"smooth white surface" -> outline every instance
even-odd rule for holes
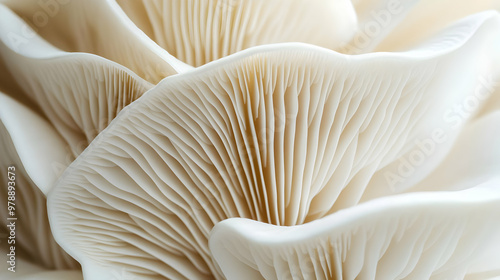
[[[67,145],[51,125],[45,120],[21,104],[0,92],[0,120],[7,130],[2,133],[8,133],[20,158],[22,166],[27,172],[32,181],[40,188],[44,194],[48,193],[59,176],[65,170],[62,167],[70,163],[67,160],[70,155]]]
[[[500,111],[496,111],[480,119],[473,122],[463,130],[446,159],[426,178],[421,182],[409,190],[413,192],[417,191],[442,190],[459,190],[466,189],[492,177],[500,174]]]
[[[353,0],[352,2],[357,14],[358,20],[358,24],[356,33],[351,40],[347,41],[338,50],[343,53],[356,54],[368,53],[374,51],[391,33],[406,17],[421,0],[384,0],[380,1],[364,0]]]

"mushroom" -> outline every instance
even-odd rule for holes
[[[242,0],[176,0],[172,1],[154,0],[131,1],[119,0],[118,2],[134,22],[151,38],[171,54],[190,65],[199,66],[250,47],[266,44],[288,42],[299,42],[308,43],[332,49],[339,47],[344,42],[348,42],[355,33],[357,26],[356,13],[350,1],[346,0],[331,1],[327,0],[254,0],[250,1]]]
[[[439,1],[427,0],[419,0],[406,15],[405,18],[398,22],[397,26],[372,50],[377,51],[397,51],[407,49],[431,36],[446,27],[451,23],[472,14],[488,10],[495,10],[500,11],[500,0],[477,0],[473,1],[465,0],[443,0]],[[396,4],[400,3],[404,5],[406,1],[391,1]]]
[[[371,52],[380,45],[405,18],[413,10],[414,6],[423,0],[382,0],[378,1],[362,0],[352,0],[358,19],[356,32],[351,40],[343,41],[339,48],[334,48],[342,53],[357,54]]]
[[[18,213],[24,217],[18,223],[22,229],[18,235],[20,254],[50,269],[59,268],[77,268],[78,264],[62,250],[54,241],[49,227],[46,209],[46,195],[53,186],[58,177],[73,160],[114,117],[124,107],[136,99],[153,86],[128,69],[116,63],[92,54],[64,52],[54,47],[41,38],[15,14],[3,5],[0,5],[0,52],[4,73],[14,78],[10,81],[1,85],[10,90],[9,95],[32,107],[27,108],[2,93],[0,97],[1,139],[0,148],[3,152],[0,164],[4,170],[13,165],[18,170],[16,180],[18,207]],[[1,208],[2,217],[8,217],[7,209]],[[0,233],[8,234],[7,227],[1,226]],[[1,199],[7,202],[7,192],[2,192]],[[42,117],[36,113],[44,114],[50,123]],[[6,178],[1,174],[2,182],[6,182]]]
[[[165,77],[171,75],[189,70],[191,67],[179,61],[157,45],[135,26],[116,3],[114,0],[88,0],[84,1],[76,0],[54,1],[22,0],[2,0],[2,2],[30,24],[35,30],[39,34],[50,43],[59,49],[70,52],[85,52],[95,54],[115,62],[129,69],[144,79],[155,84]],[[28,40],[36,34],[24,27],[20,31],[18,40]]]
[[[498,110],[478,119],[474,121],[463,130],[458,138],[449,154],[431,174],[407,191],[414,192],[429,191],[438,189],[443,190],[454,191],[467,189],[479,184],[484,181],[498,175],[500,171],[500,149],[497,147],[500,142],[500,131],[496,128],[500,127],[500,113]],[[480,149],[485,147],[489,149]],[[488,135],[488,137],[483,136]]]
[[[4,5],[0,5],[0,53],[3,69],[2,76],[13,77],[8,83],[2,83],[3,88],[9,89],[9,95],[30,105],[31,109],[27,108],[3,94],[1,96],[1,129],[2,141],[0,145],[4,155],[0,160],[0,164],[5,170],[13,164],[17,169],[16,187],[18,191],[18,212],[24,217],[18,222],[22,229],[18,237],[21,244],[19,250],[20,254],[48,268],[77,268],[78,264],[55,243],[49,228],[45,196],[53,186],[58,177],[66,167],[114,117],[120,110],[153,86],[128,69],[116,63],[92,54],[64,52],[54,47],[41,38],[23,21]],[[7,201],[7,193],[2,192],[1,199]],[[6,209],[1,208],[2,217],[7,217]],[[7,233],[7,228],[2,226],[0,233]],[[37,114],[44,114],[51,124]],[[6,181],[2,173],[2,182]]]
[[[0,179],[4,187],[0,193],[0,198],[3,202],[0,211],[0,217],[7,223],[0,228],[0,234],[6,237],[10,236],[11,229],[6,226],[9,222],[7,218],[19,218],[15,221],[16,227],[15,235],[17,243],[9,245],[15,245],[17,255],[49,269],[75,269],[80,266],[60,248],[58,244],[54,241],[48,221],[45,194],[41,191],[46,191],[53,186],[61,171],[59,164],[65,164],[66,157],[69,152],[64,149],[65,145],[64,141],[50,124],[28,108],[0,92],[0,155],[0,168],[6,172],[0,172]],[[15,193],[15,201],[8,200],[8,186],[12,186]],[[14,206],[13,215],[9,215],[8,206]],[[8,248],[7,238],[2,244],[2,248]],[[15,205],[7,205],[7,201],[13,202]],[[9,176],[7,171],[13,171]],[[6,179],[12,177],[11,182]],[[8,168],[13,166],[13,170]]]
[[[398,195],[376,199],[338,212],[307,224],[290,227],[281,227],[241,218],[228,219],[216,225],[210,237],[211,253],[228,279],[365,279],[484,279],[498,274],[500,267],[498,261],[500,246],[500,207],[500,177],[464,191],[450,192],[446,191]]]
[[[41,38],[15,14],[4,6],[0,4],[0,56],[9,74],[14,78],[10,83],[17,83],[22,90],[8,93],[16,98],[25,94],[46,117],[69,145],[72,153],[76,157],[92,140],[99,132],[107,126],[121,109],[136,99],[153,86],[125,67],[116,63],[95,55],[86,53],[70,53],[62,51],[54,47]],[[28,38],[25,34],[31,34]],[[13,84],[10,88],[16,88]]]
[[[393,197],[358,206],[366,193],[388,186],[372,184],[372,177],[382,170],[394,168],[394,163],[418,147],[414,140],[441,127],[448,138],[427,162],[426,167],[418,170],[391,194],[405,191],[427,176],[445,159],[465,121],[456,127],[440,118],[450,105],[472,96],[481,76],[496,71],[496,53],[500,45],[500,16],[495,12],[486,12],[466,18],[416,49],[399,53],[378,53],[355,56],[344,55],[314,46],[294,43],[255,47],[221,59],[186,73],[168,77],[120,113],[117,117],[68,168],[48,197],[48,211],[55,238],[67,252],[81,263],[85,279],[109,279],[117,270],[138,279],[201,279],[230,277],[234,271],[223,264],[215,264],[209,248],[209,234],[216,224],[228,218],[243,218],[278,226],[297,226],[308,223],[296,231],[354,213],[362,221],[369,220],[373,216],[359,217],[377,205],[388,203],[374,215],[392,225],[401,224],[382,217],[389,211],[402,210],[390,216],[417,220],[428,234],[433,225],[453,215],[451,211],[463,207],[472,211],[469,218],[450,225],[474,225],[478,239],[496,214],[472,221],[474,213],[481,213],[476,203],[488,201],[486,209],[495,210],[498,196],[489,197],[472,190],[471,205],[462,199],[464,192],[436,204],[448,194],[415,194]],[[437,260],[417,257],[411,259],[415,264],[426,268],[426,273],[437,273],[438,263],[433,266],[424,263]],[[231,220],[214,233],[214,245],[233,230]],[[247,221],[242,226],[237,222],[238,235],[241,228],[272,228],[278,234],[282,229]],[[443,216],[430,221],[427,206],[431,209],[443,209]],[[399,234],[409,229],[403,226],[382,242],[397,242]],[[247,257],[245,271],[256,268],[258,258]],[[440,240],[462,237],[449,230],[443,230]],[[324,238],[343,235],[329,232],[322,225],[318,232]],[[283,249],[283,259],[292,259],[296,251]],[[229,256],[220,248],[215,259],[224,260]],[[373,221],[362,233],[379,230]],[[396,202],[398,197],[404,202],[416,200],[406,208]],[[346,226],[345,239],[355,232],[352,226]],[[393,271],[384,271],[385,275],[400,273],[400,266],[395,266]],[[240,246],[250,243],[246,236]],[[432,201],[423,203],[428,196]]]

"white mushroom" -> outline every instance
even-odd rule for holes
[[[415,5],[424,0],[381,0],[377,1],[365,0],[351,0],[354,6],[358,17],[358,24],[356,32],[352,39],[343,42],[338,50],[343,53],[356,54],[371,52],[378,47],[380,43],[387,39],[385,38],[391,35],[392,31],[400,24],[413,9]]]
[[[436,190],[463,190],[471,187],[500,174],[500,149],[499,145],[500,141],[500,113],[498,110],[472,123],[462,131],[453,148],[449,154],[445,159],[430,175],[416,185],[409,189],[410,192]]]
[[[440,30],[446,27],[451,23],[472,14],[488,10],[495,10],[500,11],[500,0],[442,0],[438,1],[430,0],[419,0],[407,14],[407,16],[391,31],[375,49],[375,51],[398,51],[410,48],[412,46],[419,43]],[[402,1],[397,0],[392,0],[396,5]],[[378,21],[374,17],[373,21]]]
[[[304,225],[289,227],[281,227],[245,219],[228,219],[215,226],[210,239],[211,252],[227,279],[253,280],[262,279],[443,279],[485,279],[500,273],[500,191],[500,177],[466,191],[456,192],[436,192],[399,195],[376,199],[351,208],[341,210],[331,215]]]
[[[208,237],[215,224],[227,218],[240,217],[281,226],[303,224],[358,204],[369,187],[380,188],[369,184],[373,175],[416,148],[414,140],[423,135],[429,135],[437,127],[451,128],[451,124],[440,118],[450,105],[473,95],[479,76],[491,72],[497,60],[491,61],[500,46],[500,16],[492,11],[466,18],[419,48],[403,53],[384,53],[350,56],[307,45],[285,44],[253,48],[208,64],[188,73],[169,77],[119,114],[115,121],[96,138],[89,147],[67,170],[49,196],[49,214],[55,237],[64,249],[81,263],[85,277],[91,279],[108,279],[119,270],[139,279],[190,279],[223,278],[222,273],[213,262],[208,246]],[[436,167],[445,157],[458,133],[454,132],[430,160],[429,166]],[[424,179],[433,168],[417,171],[411,180]],[[418,264],[427,260],[415,258]]]
[[[36,32],[53,45],[62,50],[70,52],[85,52],[95,54],[115,62],[131,70],[144,79],[152,83],[156,83],[167,76],[188,70],[192,68],[177,60],[157,45],[135,26],[116,3],[114,0],[69,0],[61,1],[15,0],[3,0],[1,1],[34,27]],[[19,40],[28,39],[35,34],[28,30],[23,29]]]
[[[17,97],[26,94],[54,126],[69,145],[74,156],[78,155],[98,133],[106,127],[121,109],[135,100],[153,86],[125,67],[93,54],[64,52],[54,47],[41,38],[16,15],[4,6],[0,4],[0,56],[9,73],[14,78],[10,83],[17,83],[23,91],[19,92],[9,92],[11,96]],[[30,37],[24,36],[28,32]]]
[[[60,248],[53,238],[48,221],[46,205],[46,199],[42,191],[47,192],[54,184],[60,173],[66,167],[68,151],[64,141],[48,123],[34,112],[0,92],[0,168],[5,171],[0,173],[0,180],[3,185],[0,197],[2,204],[0,211],[0,216],[5,223],[0,229],[0,233],[5,237],[11,236],[7,218],[17,218],[15,235],[17,243],[13,244],[16,248],[17,255],[30,260],[49,269],[75,269],[79,267],[77,263]],[[8,198],[8,186],[12,186],[15,190],[15,201],[9,200],[14,203],[13,215],[9,215],[7,204]],[[0,247],[11,248],[6,239]],[[15,179],[7,181],[8,176]],[[14,171],[8,168],[14,166]],[[13,171],[9,176],[8,171]]]
[[[19,216],[17,253],[49,269],[79,268],[78,264],[59,247],[53,239],[48,222],[45,196],[53,186],[58,177],[66,167],[114,117],[121,109],[136,99],[153,86],[130,70],[116,63],[92,54],[64,52],[54,47],[41,38],[22,20],[4,5],[0,4],[0,54],[1,88],[36,111],[34,112],[1,93],[0,99],[0,114],[1,154],[0,165],[4,171],[10,166],[16,167],[16,212]],[[109,37],[111,30],[107,30],[108,36],[103,33],[99,38],[89,36],[79,37],[79,50],[94,51],[109,56],[131,66],[146,77],[156,75],[153,80],[161,78],[165,74],[162,69],[173,68],[167,63],[171,61],[189,70],[162,50],[159,52],[163,57],[150,51],[151,46],[158,48],[152,41],[143,40],[145,36],[133,36],[141,33],[134,27],[134,33],[115,24],[123,34],[122,40],[131,40],[128,45],[122,44],[122,53],[114,52],[106,48],[94,50],[90,48],[97,42],[113,48],[106,40],[120,43],[120,36]],[[140,65],[135,65],[133,60],[124,61],[127,52],[139,53],[136,57],[150,63],[154,62],[161,67],[148,69]],[[35,2],[20,1],[11,3],[22,13],[24,7],[30,12]],[[59,43],[71,40],[70,36],[59,35]],[[5,220],[8,216],[7,207],[2,207],[0,212]],[[0,233],[8,235],[9,231],[6,226],[1,226]],[[7,201],[7,190],[0,195],[1,201]],[[6,175],[2,171],[1,179],[7,187]],[[50,35],[58,31],[48,28],[45,33]],[[37,113],[45,114],[51,124],[41,117]]]
[[[128,0],[119,0],[118,2],[137,25],[151,38],[177,58],[193,66],[198,66],[250,47],[266,44],[288,42],[299,42],[308,43],[332,49],[338,48],[343,42],[348,42],[355,33],[357,26],[355,10],[349,0],[240,0],[175,0],[171,1],[153,0],[132,1]]]

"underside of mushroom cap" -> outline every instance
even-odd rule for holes
[[[3,0],[2,2],[30,24],[36,32],[53,45],[62,50],[70,52],[83,52],[95,54],[115,62],[129,69],[144,79],[155,84],[165,77],[189,70],[191,67],[178,60],[156,44],[137,28],[121,9],[114,0],[67,0],[63,1],[13,0]],[[31,37],[33,33],[23,33],[25,39]]]
[[[500,271],[500,198],[500,179],[495,179],[462,192],[437,192],[408,194],[381,198],[346,209],[307,224],[291,227],[280,227],[246,219],[228,219],[216,225],[210,237],[211,252],[227,279],[253,280],[262,279],[456,279],[484,279],[488,276],[498,275]]]
[[[67,170],[49,197],[49,212],[56,240],[82,264],[85,276],[94,279],[108,279],[111,272],[124,271],[138,278],[201,279],[222,276],[212,260],[208,247],[208,235],[215,224],[227,218],[241,217],[277,225],[298,225],[358,204],[373,174],[412,148],[415,137],[430,133],[435,126],[448,125],[439,119],[447,106],[472,94],[478,75],[491,70],[487,62],[498,43],[499,18],[496,13],[485,13],[468,18],[419,49],[406,53],[347,56],[309,45],[286,44],[253,48],[209,64],[185,74],[169,77],[121,112],[111,124]],[[442,160],[446,153],[437,153]]]
[[[128,69],[116,63],[95,55],[82,53],[70,53],[64,52],[54,47],[41,38],[23,21],[5,6],[0,5],[0,57],[13,79],[10,83],[17,83],[27,95],[37,106],[55,127],[69,145],[74,156],[78,155],[92,141],[95,136],[107,126],[120,110],[138,98],[145,92],[153,86]],[[9,94],[16,97],[20,92],[13,92]],[[30,34],[29,38],[24,34]]]
[[[496,111],[470,123],[460,134],[453,146],[451,151],[433,172],[423,180],[411,188],[406,191],[411,192],[439,190],[454,190],[452,191],[467,189],[483,181],[500,174],[500,148],[498,144],[500,141],[500,111],[500,105]]]
[[[45,192],[53,186],[58,176],[69,163],[66,157],[70,152],[64,149],[64,142],[53,128],[43,119],[27,108],[0,92],[0,167],[3,171],[0,175],[1,188],[0,198],[3,202],[0,211],[0,216],[6,223],[1,226],[0,233],[6,237],[10,235],[7,218],[18,218],[15,222],[17,230],[15,234],[17,244],[10,244],[16,246],[16,252],[19,256],[50,269],[76,269],[79,265],[61,249],[52,236],[47,215]],[[13,206],[14,211],[9,216],[8,206]],[[7,246],[7,242],[2,240],[1,244]],[[15,200],[7,199],[12,196]]]
[[[335,1],[323,0],[200,0],[176,0],[172,1],[154,0],[131,1],[119,0],[118,2],[137,25],[150,37],[174,56],[190,65],[199,66],[250,47],[266,44],[289,42],[299,42],[312,44],[327,48],[334,49],[351,39],[356,30],[356,14],[349,0],[339,0]]]

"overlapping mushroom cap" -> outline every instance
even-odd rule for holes
[[[62,50],[72,52],[85,52],[95,54],[120,64],[150,82],[155,83],[167,76],[188,70],[191,68],[178,60],[157,45],[136,27],[117,5],[114,0],[90,0],[86,1],[76,0],[56,1],[18,0],[3,0],[2,2],[30,24],[40,36],[56,47]],[[23,29],[19,36],[13,37],[21,44],[34,35],[31,31]]]
[[[216,225],[210,240],[211,252],[228,279],[451,279],[484,279],[498,275],[499,268],[498,259],[500,244],[498,237],[500,230],[500,198],[498,190],[500,183],[498,178],[465,191],[407,194],[381,198],[350,208],[339,211],[329,216],[304,225],[292,227],[279,227],[245,219],[228,219]]]
[[[56,237],[64,248],[82,264],[85,276],[92,279],[108,279],[114,271],[123,271],[139,279],[173,278],[186,279],[222,278],[221,272],[213,260],[208,245],[210,232],[217,223],[228,218],[240,217],[280,226],[293,226],[320,219],[341,209],[357,205],[366,193],[388,185],[371,184],[372,178],[417,148],[414,139],[431,134],[437,128],[442,128],[448,139],[429,159],[431,168],[418,169],[405,183],[422,180],[444,159],[458,134],[451,123],[438,119],[454,104],[473,96],[481,75],[492,72],[500,38],[491,36],[500,30],[500,17],[496,12],[475,15],[463,20],[420,47],[404,53],[380,53],[353,57],[306,45],[280,45],[250,49],[184,74],[167,78],[133,104],[124,109],[113,122],[68,169],[49,196],[49,210]],[[403,225],[413,221],[422,227],[424,236],[435,233],[434,225],[449,218],[450,208],[430,221],[428,212],[411,214],[414,208],[427,207],[422,196],[415,196],[416,202],[400,213]],[[439,275],[439,265],[423,265],[428,259],[410,253],[412,262],[424,267],[421,273]],[[439,261],[462,259],[463,255],[445,247],[441,253],[451,255]],[[491,208],[477,206],[474,211],[493,211],[484,225],[499,218]],[[276,278],[286,278],[286,266],[276,266]],[[365,218],[350,225],[372,231],[370,224],[363,224]],[[332,260],[322,265],[349,265],[329,254]],[[226,276],[233,279],[230,264],[220,264]],[[441,238],[463,238],[446,229]],[[260,256],[256,257],[254,264],[243,261],[250,268],[258,270]],[[465,216],[456,215],[458,226],[468,224]],[[353,279],[361,269],[345,267]],[[410,275],[415,267],[393,267]],[[404,246],[410,248],[416,240],[409,237]],[[241,259],[235,240],[233,255]],[[393,235],[403,234],[407,229],[401,226]],[[291,247],[283,247],[285,253],[294,254]],[[435,202],[447,194],[435,194]],[[213,244],[225,239],[223,232]],[[460,208],[460,198],[451,202]],[[373,259],[370,269],[377,266],[377,259]],[[446,208],[445,202],[431,206]],[[485,232],[476,226],[478,237]],[[314,255],[321,250],[311,245]],[[268,277],[269,271],[261,271],[262,277]],[[346,229],[346,238],[355,233]],[[393,271],[386,271],[387,275],[400,275]],[[325,242],[306,239],[305,243]],[[328,239],[330,235],[326,233],[319,236]],[[409,194],[402,201],[412,200]],[[369,240],[379,245],[381,240]],[[492,188],[499,187],[494,180]],[[323,223],[319,220],[309,226]]]
[[[68,53],[55,48],[37,35],[17,16],[4,6],[0,6],[1,26],[5,29],[1,31],[0,53],[6,66],[15,79],[10,83],[17,83],[22,88],[22,92],[12,92],[11,96],[18,96],[24,93],[32,100],[67,142],[75,157],[85,148],[99,132],[105,128],[121,109],[136,99],[143,93],[153,86],[125,67],[91,54],[83,53]],[[33,33],[31,37],[21,42],[11,39],[17,36],[21,37],[26,30]]]
[[[241,0],[177,0],[171,1],[153,0],[135,1],[119,0],[118,2],[143,31],[171,54],[190,65],[198,66],[253,46],[273,43],[292,42],[300,42],[309,43],[332,49],[337,48],[344,42],[351,40],[357,28],[357,22],[356,13],[350,1],[346,0],[333,1],[323,0],[313,0],[309,1],[297,0],[255,0],[251,1]]]
[[[0,6],[0,91],[0,132],[1,168],[16,165],[22,227],[27,229],[19,236],[22,257],[50,269],[74,269],[78,265],[55,244],[48,226],[44,193],[49,195],[48,208],[53,234],[60,245],[82,265],[84,279],[331,279],[403,279],[484,278],[499,275],[499,187],[500,158],[496,128],[500,125],[498,89],[500,53],[500,20],[497,12],[487,12],[466,18],[418,46],[404,52],[376,53],[352,56],[304,44],[257,45],[294,41],[310,43],[348,54],[366,53],[375,50],[400,50],[423,38],[432,28],[415,34],[415,39],[394,43],[394,34],[405,34],[427,3],[423,1],[271,1],[121,1],[67,1],[3,0]],[[59,279],[80,277],[80,272],[60,272],[25,275],[23,279]],[[435,28],[463,13],[459,9],[440,20],[430,21]],[[77,157],[60,179],[59,174]],[[495,1],[477,3],[494,7]]]
[[[86,53],[69,53],[58,49],[42,38],[25,22],[4,5],[0,5],[0,87],[7,95],[1,93],[0,111],[2,141],[0,147],[2,154],[0,164],[5,171],[10,166],[16,168],[15,185],[17,192],[17,213],[19,217],[17,238],[20,243],[17,250],[21,256],[48,269],[74,269],[80,266],[54,242],[48,223],[45,194],[50,190],[61,173],[101,130],[105,128],[120,110],[153,86],[128,68],[97,55]],[[125,34],[113,34],[111,29],[98,29],[103,34],[99,37],[78,35],[69,27],[65,37],[58,29],[62,25],[48,26],[35,22],[34,28],[42,28],[44,34],[56,43],[73,51],[78,50],[104,55],[129,66],[147,79],[156,80],[177,72],[163,69],[189,69],[156,45],[161,55],[155,54],[155,44],[140,33],[139,29],[115,27]],[[24,17],[40,8],[34,1],[3,2],[12,5]],[[73,16],[77,7],[71,10],[63,9],[58,6],[49,6],[62,11],[50,19],[57,22]],[[114,52],[112,44],[119,44],[121,38],[129,43],[120,45],[122,52]],[[1,218],[8,218],[7,207],[1,207]],[[9,234],[8,227],[2,226],[0,233],[3,237]],[[0,195],[3,201],[7,201],[7,188]],[[94,18],[81,19],[85,27]],[[2,172],[1,180],[7,187],[7,177]],[[79,5],[86,2],[72,1],[70,6]],[[136,53],[137,62],[126,54]],[[106,47],[95,49],[95,44]],[[147,66],[137,61],[150,62]],[[22,101],[28,108],[15,101]],[[77,44],[70,38],[78,39]],[[92,8],[87,7],[89,14]],[[152,67],[153,60],[156,66]]]
[[[15,187],[15,201],[8,200],[14,203],[15,212],[20,218],[17,222],[17,255],[50,269],[78,268],[78,264],[62,250],[54,240],[48,222],[46,206],[46,199],[43,192],[53,185],[63,169],[57,163],[66,165],[66,151],[59,146],[65,147],[64,141],[51,126],[34,112],[0,92],[0,134],[1,140],[0,151],[1,157],[0,166],[5,172],[0,173],[0,180],[5,186],[0,193],[0,199],[5,202],[0,209],[0,216],[5,220],[12,217],[7,206],[8,197],[7,186]],[[11,229],[2,225],[0,232],[5,237],[9,236]],[[14,177],[13,184],[7,184],[7,177]],[[12,171],[11,176],[6,171]],[[9,244],[2,241],[2,245]],[[31,142],[36,138],[36,143]],[[13,166],[13,170],[7,168]]]

